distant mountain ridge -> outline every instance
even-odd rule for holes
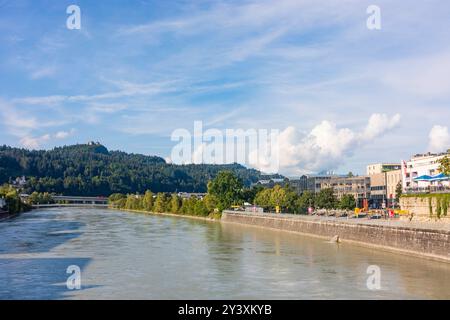
[[[103,144],[90,142],[89,144],[81,144],[59,147],[49,150],[30,150],[5,146],[0,146],[0,184],[12,181],[17,177],[24,176],[28,179],[23,191],[30,193],[31,191],[52,192],[59,194],[92,196],[107,195],[118,192],[123,193],[142,193],[149,189],[155,192],[206,192],[207,182],[215,176],[220,170],[229,170],[235,173],[246,186],[258,181],[264,174],[254,169],[249,169],[239,164],[216,165],[204,164],[177,165],[167,163],[162,157],[137,154],[131,154],[120,151],[109,151]]]

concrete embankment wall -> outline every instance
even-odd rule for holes
[[[299,217],[285,217],[266,214],[262,215],[249,213],[230,211],[224,211],[222,215],[222,221],[245,224],[306,234],[330,239],[337,234],[343,242],[353,242],[353,243],[406,254],[424,257],[432,259],[450,262],[450,231],[397,227],[341,222],[342,221],[322,220],[317,220]]]
[[[438,201],[437,197],[423,197],[417,196],[419,197],[400,197],[400,205],[402,209],[414,214],[414,219],[423,220],[430,220],[436,217],[436,214],[438,205]],[[450,216],[448,215],[445,217],[440,218],[449,221],[450,220]]]

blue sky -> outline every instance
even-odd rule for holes
[[[446,1],[365,1],[358,0],[195,1],[42,1],[0,0],[0,144],[47,149],[55,146],[99,140],[110,149],[168,157],[174,144],[169,135],[177,128],[192,130],[194,121],[203,121],[204,128],[251,128],[278,129],[282,132],[280,172],[289,175],[326,170],[363,173],[368,162],[399,161],[419,152],[441,151],[450,146],[448,130],[450,115],[450,3]],[[66,29],[66,7],[76,3],[81,9],[81,30]],[[381,30],[368,30],[366,8],[373,3],[381,8]]]

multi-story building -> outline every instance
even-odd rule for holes
[[[322,189],[324,184],[328,183],[331,180],[332,176],[330,175],[316,175],[314,176],[308,176],[307,179],[307,190],[314,193],[319,193],[321,189]]]
[[[450,152],[435,154],[431,153],[414,155],[409,161],[402,161],[402,171],[403,189],[407,192],[411,191],[432,190],[444,189],[449,188],[449,178],[441,176],[439,170],[440,165],[439,160],[446,156],[450,156]]]
[[[379,173],[374,173],[370,175],[370,206],[373,208],[382,208],[387,205],[387,172],[383,172]]]
[[[400,163],[378,163],[376,164],[371,164],[367,166],[367,174],[370,178],[370,188],[371,192],[370,197],[370,206],[374,208],[380,208],[392,205],[395,196],[391,198],[390,195],[393,193],[388,191],[389,180],[393,181],[392,180],[396,177],[389,172],[398,171],[402,168]]]
[[[375,164],[372,164],[368,165],[366,171],[368,176],[394,170],[400,170],[401,168],[401,164],[399,163],[379,163]]]
[[[289,181],[286,177],[285,179],[281,178],[271,178],[269,179],[264,179],[260,180],[253,184],[253,186],[256,185],[260,185],[266,188],[272,188],[276,185],[281,185],[279,186],[284,187]]]
[[[397,196],[397,186],[402,184],[402,171],[400,170],[394,170],[386,172],[386,181],[387,193],[387,197],[391,203],[392,205],[394,202],[394,200]]]
[[[299,178],[290,178],[288,183],[296,192],[297,194],[301,194],[305,191],[307,190],[308,184],[308,177],[305,175],[304,175]]]
[[[328,188],[332,188],[337,198],[341,199],[343,195],[349,194],[354,196],[358,207],[363,207],[366,201],[368,201],[370,197],[370,177],[366,176],[346,176],[348,177],[333,176],[328,180],[321,183],[321,189]]]

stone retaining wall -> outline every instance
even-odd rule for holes
[[[426,220],[434,219],[436,215],[437,199],[433,197],[430,198],[426,197],[400,197],[400,205],[402,210],[406,210],[409,212],[415,214],[413,219]],[[433,213],[433,217],[430,214],[430,203]],[[443,219],[449,219],[448,215],[447,217],[443,217]],[[431,198],[431,203],[429,202]]]
[[[394,251],[450,262],[450,231],[438,230],[398,227],[351,223],[347,223],[343,221],[324,221],[298,217],[285,217],[273,214],[258,214],[230,211],[224,211],[221,218],[225,222],[231,222],[251,225],[295,232],[328,238],[330,239],[337,234],[343,242],[348,241]]]

